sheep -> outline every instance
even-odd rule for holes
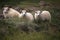
[[[34,11],[36,12],[34,16],[36,21],[38,18],[42,20],[42,21],[49,20],[47,21],[51,22],[51,15],[49,11],[43,10],[45,11],[41,11],[37,10],[39,11]]]
[[[29,12],[26,12],[26,10],[22,10],[22,13],[27,20],[31,21],[35,20],[34,19],[33,15]]]
[[[39,10],[37,11],[35,11],[35,16],[34,14],[35,20],[38,19],[38,16],[40,12]]]
[[[4,7],[3,8],[3,14],[6,19],[7,17],[10,18],[17,17],[21,18],[21,16],[19,12],[10,7],[6,6]]]

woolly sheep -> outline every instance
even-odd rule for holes
[[[38,18],[44,20],[42,21],[47,20],[51,22],[51,16],[50,12],[45,10],[41,12],[42,11],[37,10],[39,11],[34,11],[36,12],[35,15],[34,14],[36,21],[37,19]]]
[[[31,21],[35,20],[34,19],[32,14],[28,12],[25,11],[27,10],[22,10],[22,15],[23,13],[24,17]]]
[[[39,10],[37,11],[35,11],[35,16],[34,14],[35,19],[38,19],[38,16],[40,12]]]
[[[20,13],[12,8],[8,7],[3,7],[3,14],[5,18],[10,17],[8,18],[13,17],[19,17],[19,19],[21,15],[20,14]]]

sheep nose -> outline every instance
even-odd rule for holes
[[[4,12],[7,13],[9,12]]]
[[[6,9],[5,11],[4,9],[3,13],[7,13]]]

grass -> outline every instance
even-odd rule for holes
[[[13,40],[44,40],[42,39],[45,38],[42,33],[38,33],[34,32],[35,33],[32,33],[28,34],[24,33],[20,34],[22,33],[16,34],[15,33]],[[16,39],[14,39],[14,38],[15,38]],[[8,38],[8,40],[9,40],[9,39]]]
[[[60,13],[60,11],[55,9],[53,10],[53,9],[50,11],[52,16],[52,21],[50,25],[48,22],[42,22],[42,23],[27,22],[25,19],[18,19],[19,18],[5,19],[5,20],[0,20],[0,40],[59,40],[60,38],[59,37],[60,37],[60,34],[59,34],[60,33],[59,30],[60,30],[60,20],[59,20],[60,18],[59,17],[60,14],[59,13]],[[26,29],[28,30],[27,28],[29,27],[32,28],[33,30],[29,29],[29,32],[27,33],[25,32],[25,28],[24,27],[27,27]],[[37,32],[36,30],[39,29]],[[23,28],[21,29],[21,27]],[[36,29],[36,28],[38,28]],[[49,28],[47,29],[47,28]],[[24,30],[23,30],[24,29]],[[31,30],[31,31],[30,31]],[[33,32],[32,32],[33,31]]]
[[[37,24],[33,22],[33,23],[29,23],[29,22],[24,21],[24,19],[13,18],[13,19],[5,19],[5,20],[0,20],[0,30],[1,32],[0,32],[0,38],[1,40],[59,40],[60,38],[59,37],[60,37],[60,35],[59,34],[60,32],[54,32],[54,30],[53,30],[55,28],[51,29],[56,24],[56,26],[58,26],[57,28],[60,26],[58,24],[59,24],[59,22],[57,24],[56,21],[60,21],[55,17],[55,15],[53,16],[54,19],[52,19],[52,25],[48,24],[48,22],[45,23],[43,22],[39,24],[39,23]],[[26,26],[26,27],[29,27],[29,26],[32,27],[32,29],[34,29],[35,30],[34,27],[36,26],[36,27],[39,27],[40,30],[39,32],[33,31],[33,32],[29,32],[29,33],[27,33],[21,30],[20,30],[21,25],[26,25],[21,27],[25,27]],[[48,27],[50,29],[46,30],[46,27]],[[3,32],[4,30],[1,30],[3,28],[5,29],[5,32]],[[24,23],[22,23],[24,21]],[[54,25],[52,26],[52,25]],[[56,15],[57,16],[57,15]],[[18,20],[17,19],[18,19]],[[57,20],[56,20],[57,19]],[[22,23],[22,24],[21,24]],[[30,30],[31,30],[31,29]],[[57,30],[56,30],[57,31]]]
[[[11,19],[0,20],[0,40],[60,40],[60,10],[58,9],[53,8],[51,9],[46,9],[49,10],[51,12],[52,18],[52,22],[51,23],[45,22],[38,23],[32,22],[30,22],[24,19],[13,18]],[[24,7],[26,7],[32,5],[34,6],[35,4],[37,7],[38,3],[32,3],[24,1],[25,2],[21,2],[21,6],[19,3],[19,6]],[[45,10],[44,7],[43,9]],[[29,32],[26,32],[27,31]]]
[[[19,2],[21,3],[17,5],[20,6],[22,8],[24,8],[32,6],[38,6],[38,3],[31,2],[27,1],[22,1],[24,2]]]
[[[5,19],[5,20],[0,20],[0,40],[60,40],[60,32],[59,31],[60,30],[60,21],[59,21],[59,17],[58,16],[60,12],[57,11],[56,12],[55,11],[51,13],[52,14],[52,21],[50,25],[48,22],[36,23],[33,22],[31,23],[31,22],[28,22],[24,19],[13,18],[13,19]],[[30,29],[32,28],[33,30]],[[28,32],[26,32],[28,30]],[[38,30],[37,32],[36,30]],[[27,29],[27,30],[24,29]],[[47,28],[49,28],[47,29]],[[24,21],[24,22],[23,22]],[[22,28],[21,28],[22,27]],[[26,28],[25,28],[26,27]],[[29,29],[28,28],[29,28]],[[39,29],[39,30],[38,29]]]

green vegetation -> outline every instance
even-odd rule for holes
[[[49,7],[44,7],[43,10],[49,10],[51,12],[52,18],[51,23],[45,22],[39,22],[41,23],[37,22],[30,22],[25,19],[12,18],[10,19],[1,19],[0,22],[0,40],[60,40],[60,9],[54,7],[54,5],[53,5]],[[3,4],[7,4],[11,5],[16,6],[16,5],[23,8],[26,7],[33,6],[31,5],[35,6],[38,6],[39,8],[39,4],[40,0],[16,0],[18,1],[14,0],[0,0],[0,8]],[[47,2],[51,3],[55,4],[53,3],[59,4],[60,1],[58,0],[59,1],[53,0],[44,0]]]
[[[59,15],[60,11],[57,10],[54,10],[54,12],[53,11],[51,13],[53,16],[52,16],[52,22],[50,24],[48,22],[36,23],[33,22],[34,23],[26,22],[26,20],[24,19],[13,18],[13,19],[3,19],[3,20],[0,20],[0,40],[60,40],[60,33],[59,30],[60,30],[60,20],[59,20],[59,16],[58,15]],[[31,27],[33,30],[29,29],[29,30],[26,28],[25,29],[23,28],[21,29],[21,27]],[[35,27],[38,27],[39,28],[38,31],[36,31]],[[27,30],[25,30],[25,29],[27,29]],[[48,30],[47,27],[48,27]],[[56,14],[55,14],[56,13]],[[23,21],[24,21],[24,22]],[[24,29],[24,30],[23,29]],[[28,30],[28,31],[27,30]],[[27,31],[27,32],[26,31]]]

